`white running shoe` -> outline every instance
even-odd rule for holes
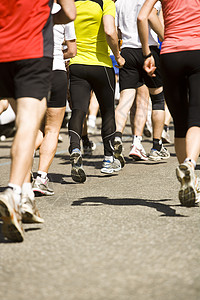
[[[103,162],[101,170],[102,173],[111,174],[114,172],[117,172],[121,170],[121,164],[119,160],[114,158],[113,162],[112,162],[109,160],[103,160]]]
[[[181,186],[179,192],[179,199],[182,205],[186,206],[187,207],[195,206],[200,200],[200,193],[199,180],[195,175],[194,170],[190,162],[186,162],[181,164],[176,168],[176,174],[177,178],[181,184]]]
[[[170,154],[168,150],[162,145],[162,147],[160,151],[157,150],[152,148],[150,152],[149,157],[150,160],[159,161],[164,159],[168,159],[170,156]]]
[[[41,218],[40,214],[36,206],[36,202],[33,196],[32,200],[31,197],[27,194],[22,194],[21,206],[22,222],[25,223],[42,223],[44,222],[43,218]]]
[[[54,195],[54,191],[50,188],[48,184],[49,182],[49,180],[47,176],[45,177],[47,178],[42,178],[39,176],[37,176],[35,180],[34,178],[32,185],[32,189],[35,195],[38,196],[43,196],[41,195],[49,196]]]
[[[131,145],[131,149],[129,153],[129,156],[137,161],[141,161],[141,160],[145,161],[149,159],[148,158],[144,149],[141,143],[139,144],[141,145],[137,145],[137,146],[133,144]]]
[[[4,192],[0,193],[0,214],[3,221],[2,231],[4,236],[9,240],[13,241],[14,242],[22,242],[24,238],[24,230],[23,232],[21,213],[19,204],[16,204],[16,202],[14,198],[14,193],[12,189],[11,188],[7,188]]]

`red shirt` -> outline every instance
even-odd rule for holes
[[[164,40],[162,44],[161,53],[168,53],[181,51],[194,50],[200,50],[200,0],[162,0],[162,4],[163,12],[165,23],[165,33]]]
[[[53,4],[53,0],[1,0],[0,3],[0,62],[6,62],[19,60],[33,58],[37,58],[45,56],[52,57],[53,51],[53,25],[51,15],[51,9]]]

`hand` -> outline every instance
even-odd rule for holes
[[[115,58],[118,65],[114,65],[116,66],[114,67],[121,68],[123,67],[125,63],[125,60],[120,54],[119,57],[116,58],[115,56]]]
[[[153,56],[152,56],[148,58],[144,61],[143,69],[144,67],[144,69],[150,77],[156,77],[156,75],[154,73],[156,69],[155,64],[155,62]]]

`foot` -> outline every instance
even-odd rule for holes
[[[137,145],[132,144],[131,149],[129,155],[129,156],[137,161],[144,161],[148,160],[148,158],[144,149],[142,145],[143,144]]]
[[[102,166],[101,171],[102,173],[111,174],[114,172],[117,172],[121,170],[121,164],[119,160],[114,158],[113,162],[112,162],[108,160],[104,160]]]
[[[120,161],[121,165],[121,168],[123,168],[125,164],[125,160],[123,155],[122,153],[123,149],[123,145],[121,139],[115,139],[114,142],[114,158]]]
[[[195,176],[193,167],[192,167],[191,163],[187,162],[180,164],[176,169],[176,174],[177,178],[181,184],[181,186],[179,192],[179,199],[182,205],[189,207],[194,206],[200,201],[200,192],[199,181],[197,177]]]
[[[149,159],[152,160],[156,161],[165,160],[169,158],[170,156],[170,154],[168,150],[162,145],[162,147],[160,151],[157,150],[152,148],[149,155]]]
[[[40,177],[42,176],[37,176],[36,179],[35,178],[32,185],[32,189],[34,193],[36,196],[40,196],[44,195],[49,196],[54,195],[54,191],[50,188],[48,184],[49,182],[49,180],[47,176],[44,178]]]
[[[22,222],[25,223],[44,223],[44,219],[42,218],[41,217],[39,212],[36,206],[36,202],[34,198],[31,197],[27,194],[22,194],[21,206]]]
[[[72,178],[75,182],[82,183],[86,181],[86,176],[85,172],[83,168],[82,161],[81,151],[77,148],[73,150],[70,156],[70,161],[72,166],[71,173]]]
[[[2,232],[5,237],[9,240],[15,242],[22,242],[24,238],[24,232],[22,226],[21,213],[19,204],[16,203],[14,196],[14,192],[11,188],[7,188],[4,192],[0,193],[0,214],[3,221]]]

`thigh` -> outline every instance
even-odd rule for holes
[[[113,114],[114,108],[115,87],[115,76],[114,69],[112,68],[97,66],[90,68],[90,80],[93,91],[94,91],[100,106],[101,113],[104,114],[108,111]]]
[[[179,53],[172,53],[166,54],[161,55],[161,65],[163,84],[165,99],[168,107],[173,119],[175,127],[175,137],[184,137],[186,133],[187,129],[188,113],[188,90],[187,79],[186,77],[182,59]]]
[[[22,60],[14,62],[15,64],[14,85],[15,83],[15,99],[27,97],[31,98],[35,98],[41,100],[45,97],[47,99],[50,93],[51,86],[52,72],[52,59],[47,57],[40,57],[42,58],[30,59]]]
[[[72,110],[76,110],[74,109],[80,110],[86,113],[88,112],[89,102],[90,102],[91,90],[91,85],[87,78],[86,73],[87,66],[76,64],[78,65],[71,65],[69,69],[70,75],[70,90],[71,104]]]

